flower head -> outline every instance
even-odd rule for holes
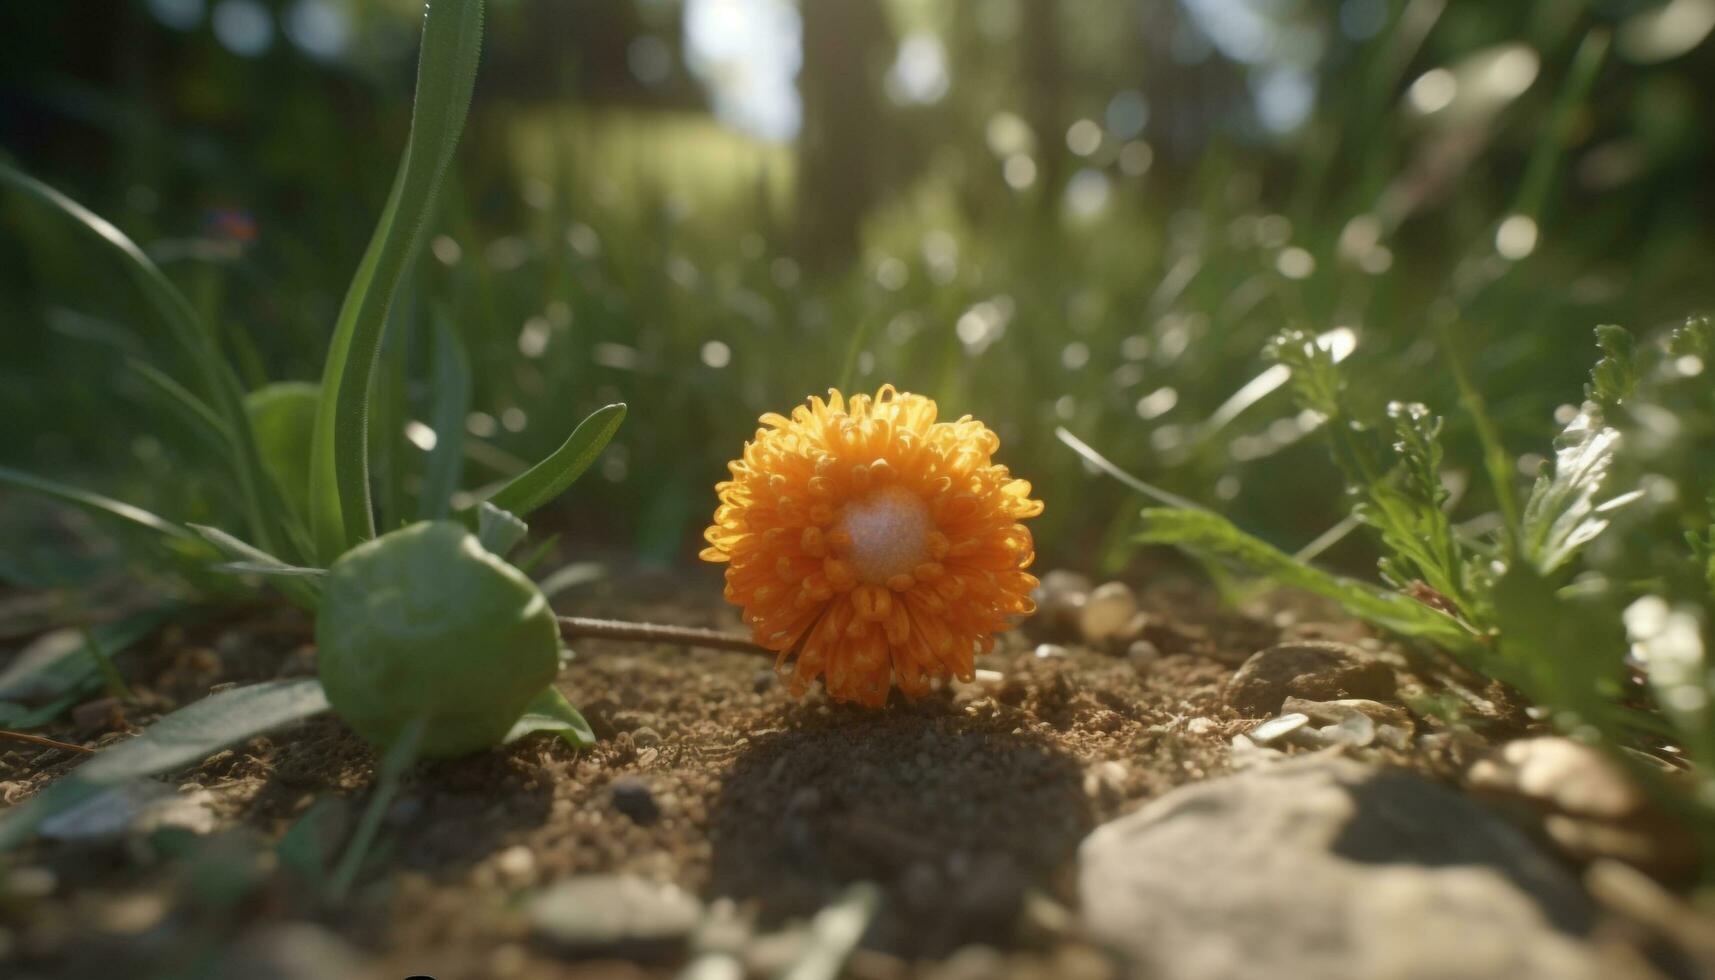
[[[1040,515],[1044,505],[1029,498],[1030,486],[990,460],[1000,441],[985,425],[968,417],[939,423],[934,401],[885,386],[874,396],[812,398],[787,418],[771,412],[730,469],[733,478],[716,486],[720,501],[701,557],[727,564],[725,597],[740,606],[758,644],[778,652],[777,669],[796,653],[788,683],[797,695],[819,676],[834,699],[883,706],[894,682],[910,697],[925,693],[935,677],[972,678],[974,653],[991,649],[994,633],[1010,627],[1009,617],[1033,612],[1033,538],[1019,520]]]

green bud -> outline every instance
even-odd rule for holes
[[[551,683],[560,665],[558,624],[544,596],[529,578],[483,547],[465,527],[453,520],[417,523],[351,549],[331,566],[316,625],[320,676],[334,710],[357,732],[380,745],[391,744],[414,718],[426,716],[428,723],[420,754],[425,757],[454,757],[499,744],[533,699]]]

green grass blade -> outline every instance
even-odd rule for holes
[[[626,416],[627,406],[622,402],[602,407],[584,419],[562,445],[551,455],[501,488],[488,502],[496,507],[522,518],[562,494],[596,459],[617,431]]]
[[[15,847],[28,839],[42,820],[127,780],[161,774],[190,765],[222,749],[284,725],[328,710],[328,702],[319,682],[313,678],[266,682],[215,694],[164,717],[135,738],[102,751],[31,800],[8,811],[0,822],[0,853]]]
[[[1173,545],[1202,558],[1220,560],[1242,566],[1280,585],[1300,589],[1335,601],[1355,617],[1404,635],[1419,637],[1446,645],[1455,652],[1468,652],[1474,648],[1474,637],[1454,619],[1406,596],[1356,580],[1327,573],[1295,559],[1263,541],[1244,533],[1227,519],[1211,512],[1168,509],[1147,509],[1142,512],[1143,530],[1133,539],[1140,543]]]
[[[420,717],[407,724],[396,741],[386,750],[377,767],[375,783],[371,797],[329,882],[328,895],[335,902],[342,901],[355,882],[381,828],[387,810],[396,796],[404,775],[418,759],[418,751],[429,724],[428,719]]]
[[[268,485],[242,403],[242,391],[230,365],[223,359],[217,340],[202,325],[187,299],[135,242],[113,225],[61,192],[0,161],[0,186],[8,186],[70,219],[111,247],[150,305],[197,366],[204,387],[233,434],[235,447],[233,466],[248,524],[259,542],[265,549],[276,550],[280,544],[268,500]]]
[[[1604,28],[1595,28],[1586,35],[1576,51],[1567,78],[1560,88],[1548,123],[1531,154],[1511,213],[1537,218],[1547,200],[1560,164],[1580,123],[1580,116],[1609,49],[1610,33]]]
[[[418,505],[418,518],[429,520],[445,518],[450,514],[452,495],[457,491],[462,475],[465,418],[469,410],[472,382],[472,373],[468,357],[458,335],[444,311],[437,310],[434,315],[433,376],[435,397],[430,424],[436,435],[435,445],[425,463]]]
[[[95,493],[6,467],[0,466],[0,483],[76,506],[100,516],[112,518],[179,540],[192,540],[193,536],[180,526],[144,509]]]
[[[84,694],[96,670],[96,662],[89,653],[92,642],[110,658],[123,652],[144,638],[179,610],[171,605],[153,608],[120,619],[98,624],[86,630],[62,630],[48,633],[25,648],[0,673],[0,701],[36,702]]]
[[[152,389],[162,396],[164,401],[173,406],[202,435],[222,450],[231,450],[234,438],[230,427],[206,402],[169,375],[150,364],[133,358],[127,361],[127,366]]]
[[[312,465],[312,529],[323,560],[375,535],[370,499],[367,438],[371,378],[394,294],[424,234],[442,178],[461,133],[472,94],[480,52],[483,16],[482,0],[432,0],[426,11],[411,131],[390,198],[343,304],[324,370],[323,399],[318,414]]]

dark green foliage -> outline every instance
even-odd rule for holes
[[[1600,325],[1595,330],[1597,343],[1602,352],[1591,371],[1591,382],[1585,386],[1585,397],[1599,404],[1602,408],[1610,410],[1634,393],[1637,383],[1637,373],[1635,363],[1635,340],[1630,332],[1622,327],[1611,325]]]

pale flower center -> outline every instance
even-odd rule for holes
[[[847,503],[835,528],[850,536],[851,546],[847,559],[860,580],[874,584],[884,584],[894,576],[908,573],[927,560],[927,538],[932,528],[928,508],[917,495],[898,487],[884,487]]]

